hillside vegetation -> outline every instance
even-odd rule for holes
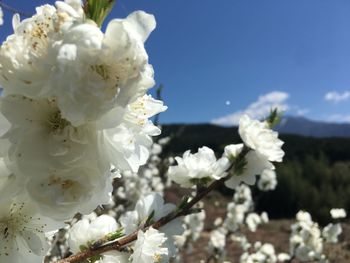
[[[286,155],[283,163],[277,166],[278,184],[277,189],[271,192],[263,193],[256,191],[256,203],[258,211],[267,211],[272,218],[293,218],[298,210],[303,209],[309,211],[318,222],[323,223],[329,222],[329,209],[336,207],[342,207],[350,212],[350,138],[317,138],[283,134],[280,136],[285,143],[284,148]],[[200,147],[205,145],[213,149],[218,155],[222,154],[223,149],[225,145],[239,142],[239,138],[237,128],[233,127],[228,128],[205,124],[197,125],[166,125],[162,127],[162,137],[171,136],[173,140],[165,147],[163,155],[168,156],[177,156],[189,149],[194,152]],[[232,194],[226,190],[222,189],[223,194]]]

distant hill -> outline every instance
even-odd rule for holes
[[[160,137],[172,136],[172,139],[170,143],[164,150],[164,155],[182,155],[183,152],[189,149],[195,152],[200,146],[208,146],[218,153],[222,153],[223,148],[227,145],[234,143],[241,143],[237,127],[223,127],[210,124],[170,124],[162,126],[162,133]],[[340,161],[350,161],[350,131],[348,137],[344,136],[331,136],[329,131],[328,136],[323,137],[298,135],[291,132],[283,132],[282,130],[280,137],[285,143],[283,148],[286,152],[286,159],[292,159],[296,158],[302,160],[306,155],[319,156],[322,152],[328,157],[331,162]],[[322,128],[322,126],[315,126],[315,129],[327,129],[327,123],[326,128]]]
[[[283,118],[281,122],[276,128],[280,133],[294,134],[298,135],[316,137],[320,138],[325,137],[350,137],[350,124],[345,123],[341,124],[337,123],[330,123],[310,120],[306,118],[302,117],[296,117],[288,116]]]

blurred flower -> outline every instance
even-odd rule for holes
[[[337,243],[338,241],[338,237],[342,232],[342,228],[340,224],[333,224],[331,223],[329,224],[323,228],[322,235],[325,239],[326,242],[331,243]]]
[[[331,217],[334,219],[337,219],[346,218],[347,215],[345,210],[342,208],[334,208],[330,210]]]
[[[275,189],[277,185],[277,182],[276,173],[274,170],[266,169],[261,173],[258,183],[258,188],[263,191],[270,191]]]

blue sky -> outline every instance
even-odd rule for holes
[[[163,99],[170,108],[160,116],[162,122],[214,122],[222,124],[233,124],[244,111],[257,116],[265,113],[271,105],[277,105],[291,115],[303,115],[312,119],[350,123],[350,0],[295,0],[291,1],[277,0],[175,0],[118,0],[115,8],[109,18],[124,17],[130,12],[140,9],[155,15],[157,22],[157,27],[147,42],[146,47],[155,70],[156,83],[164,83]],[[38,0],[29,1],[17,0],[2,0],[7,4],[26,12],[33,13],[35,5],[55,2]],[[5,11],[5,23],[0,29],[0,41],[5,40],[6,36],[11,33],[11,14]]]

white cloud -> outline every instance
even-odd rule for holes
[[[251,117],[257,119],[261,119],[265,117],[270,113],[271,109],[277,108],[281,111],[286,111],[291,107],[287,103],[288,97],[289,99],[289,94],[284,92],[278,91],[274,91],[261,96],[256,101],[249,105],[246,109],[238,111],[228,115],[212,120],[212,124],[225,125],[237,125],[241,116],[244,114],[248,114]]]
[[[350,123],[350,115],[334,114],[335,115],[331,115],[326,119],[330,122],[345,123]]]
[[[336,103],[350,99],[350,91],[346,91],[342,93],[334,91],[332,91],[327,93],[326,93],[324,97],[325,100],[328,101]]]
[[[296,115],[299,116],[304,116],[310,112],[310,110],[306,108],[303,108],[295,107]]]

